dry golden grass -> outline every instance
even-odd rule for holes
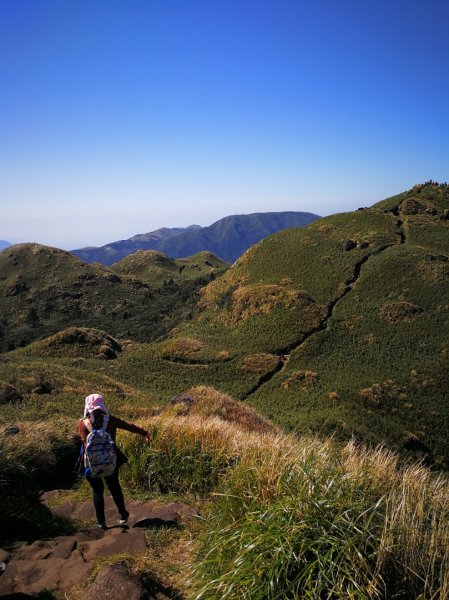
[[[282,286],[274,285],[256,285],[254,286],[246,286],[237,288],[233,294],[233,301],[230,318],[234,322],[248,319],[259,314],[268,314],[275,308],[281,308],[285,310],[292,310],[298,307],[305,307],[313,302],[306,292],[296,290],[292,290]]]
[[[399,401],[404,402],[408,399],[406,387],[397,385],[393,380],[388,380],[381,383],[373,383],[370,387],[360,390],[359,394],[363,401],[373,406],[381,407],[386,403],[391,404]]]
[[[197,416],[202,419],[206,419],[213,417],[227,422],[248,432],[257,432],[261,433],[276,432],[279,430],[268,421],[264,419],[254,410],[240,401],[237,401],[227,395],[207,386],[199,386],[189,389],[187,394],[194,399],[194,404],[181,403],[181,405],[170,406],[165,409],[164,416],[172,415],[181,416]]]
[[[87,351],[99,358],[107,359],[116,358],[117,354],[122,350],[121,346],[114,338],[103,331],[95,329],[83,327],[70,327],[47,338],[43,341],[44,349],[43,354],[50,356],[58,355],[62,353],[65,356],[85,356]]]
[[[420,263],[417,270],[420,277],[425,280],[430,282],[439,281],[444,281],[449,275],[449,262],[445,261],[440,261],[436,260],[432,261],[425,260]]]
[[[194,360],[200,357],[203,349],[207,346],[200,340],[195,338],[185,337],[187,338],[179,338],[164,344],[162,351],[162,357],[166,359],[185,361]]]
[[[409,322],[415,319],[423,311],[420,307],[412,303],[402,301],[397,302],[393,302],[385,304],[380,308],[379,313],[381,318],[386,321],[393,324],[404,322]]]
[[[252,373],[260,373],[258,374],[266,373],[273,370],[279,365],[280,361],[279,357],[275,355],[267,353],[262,353],[260,354],[250,355],[245,357],[242,368],[245,371]]]
[[[289,378],[282,383],[282,387],[285,389],[289,389],[294,386],[309,387],[314,385],[319,382],[319,378],[318,373],[311,371],[295,371]]]
[[[424,593],[421,597],[446,599],[449,594],[449,483],[443,476],[436,476],[421,464],[413,464],[404,468],[399,467],[397,454],[381,448],[370,450],[350,442],[343,451],[344,464],[350,474],[366,481],[371,481],[378,487],[384,490],[386,511],[383,531],[379,546],[377,571],[388,570],[387,566],[393,555],[412,573],[421,573],[420,577],[424,580]]]

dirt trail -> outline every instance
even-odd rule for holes
[[[152,501],[145,502],[131,501],[126,502],[131,517],[126,525],[112,524],[117,522],[117,511],[111,497],[105,496],[106,520],[111,524],[106,531],[95,527],[87,527],[73,535],[61,536],[45,540],[38,540],[30,544],[20,543],[11,548],[0,549],[0,557],[5,566],[4,572],[0,577],[0,597],[15,594],[38,594],[45,591],[58,593],[80,584],[91,575],[95,559],[102,557],[126,553],[134,556],[144,554],[146,550],[145,530],[150,527],[179,527],[181,522],[196,516],[196,510],[184,504],[174,503],[161,506]],[[78,505],[70,501],[66,501],[58,506],[50,507],[54,514],[68,516],[82,522],[90,522],[95,518],[92,501],[86,501]],[[50,502],[60,493],[56,490],[43,495],[42,500],[46,503]],[[168,591],[165,595],[159,589],[157,597],[173,597]]]

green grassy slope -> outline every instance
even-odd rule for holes
[[[137,385],[136,373],[145,389],[154,391],[160,401],[199,382],[214,386],[245,400],[289,430],[331,432],[346,438],[354,434],[373,443],[384,442],[447,466],[449,457],[443,443],[448,424],[444,408],[448,398],[447,353],[449,296],[448,225],[445,212],[449,208],[448,187],[428,186],[396,196],[368,209],[324,218],[303,230],[282,231],[251,248],[226,273],[203,289],[199,314],[173,331],[170,338],[161,343],[132,350],[119,362],[120,376]],[[423,207],[414,208],[417,194]]]
[[[383,441],[392,446],[408,450],[447,467],[449,458],[446,441],[449,420],[446,409],[449,398],[449,376],[447,370],[447,358],[449,351],[449,233],[447,221],[442,218],[449,205],[448,188],[431,188],[428,195],[424,188],[419,196],[429,204],[422,212],[410,214],[410,206],[414,204],[417,194],[413,191],[398,200],[400,216],[403,221],[404,243],[390,248],[367,261],[351,291],[336,304],[325,328],[294,349],[284,369],[251,397],[251,403],[286,427],[304,431],[336,432],[345,438],[353,433],[362,439],[376,443]]]
[[[449,391],[447,369],[449,313],[449,237],[448,233],[449,187],[427,184],[381,202],[371,208],[323,218],[304,229],[287,230],[271,236],[248,250],[233,266],[202,289],[197,307],[189,296],[190,318],[180,321],[161,342],[129,345],[115,360],[99,363],[98,358],[77,358],[63,352],[51,359],[61,368],[80,369],[79,380],[88,369],[86,392],[94,385],[96,372],[131,391],[121,394],[125,405],[143,397],[148,405],[166,404],[172,396],[198,384],[209,385],[246,401],[287,429],[332,433],[343,439],[354,435],[374,443],[383,442],[448,467],[449,459],[444,441],[448,423],[445,409]],[[176,286],[175,277],[203,272],[192,267],[213,257],[195,256],[180,273],[178,262],[154,253],[139,253],[113,267],[134,275],[114,275],[132,282],[136,276],[149,282],[164,278],[165,287]],[[0,364],[0,379],[15,384],[8,372],[17,361],[31,373],[38,363],[45,377],[51,377],[52,364],[40,363],[43,346],[38,344],[8,355],[8,363]],[[170,285],[159,270],[170,272]],[[109,333],[116,333],[109,327],[94,323]],[[66,393],[57,385],[54,394]],[[137,325],[141,317],[137,312],[133,317]],[[24,398],[28,403],[29,393],[25,389]]]
[[[152,277],[144,271],[148,253],[140,253],[136,258],[128,257],[122,266],[119,262],[115,272],[100,265],[88,265],[65,251],[36,244],[23,244],[8,248],[0,253],[0,351],[6,351],[73,325],[100,328],[122,339],[130,338],[141,341],[150,341],[168,332],[177,322],[194,309],[196,288],[208,282],[225,268],[226,264],[210,255],[198,256],[172,265],[170,260]],[[144,280],[137,278],[140,273]]]
[[[397,217],[375,210],[329,217],[313,224],[306,229],[287,230],[269,238],[252,248],[221,277],[209,284],[202,292],[199,314],[173,331],[170,338],[156,345],[131,350],[123,359],[121,377],[127,378],[136,373],[161,394],[166,390],[172,393],[198,381],[220,387],[239,397],[244,397],[260,380],[280,368],[282,355],[301,341],[317,328],[326,317],[330,305],[345,291],[359,264],[385,246],[399,244],[401,239],[398,233]],[[359,245],[351,250],[343,250],[349,238]]]
[[[219,258],[210,252],[204,251],[185,258],[173,259],[158,251],[150,250],[146,251],[139,251],[110,266],[112,271],[122,274],[135,276],[152,287],[159,287],[165,283],[172,282],[180,283],[199,280],[206,283],[222,273],[228,268],[229,264]]]

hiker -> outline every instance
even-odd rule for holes
[[[86,477],[93,491],[93,500],[97,521],[97,527],[107,529],[104,508],[104,489],[103,476],[119,512],[119,523],[123,525],[127,522],[129,514],[125,506],[123,494],[119,480],[119,467],[127,461],[126,457],[115,445],[117,428],[123,429],[144,436],[147,443],[150,443],[150,434],[145,430],[133,424],[128,423],[117,417],[110,415],[103,398],[100,394],[91,394],[85,398],[84,417],[78,421],[78,431],[83,444],[82,448],[86,467]],[[89,454],[88,445],[88,438],[90,433],[94,431],[93,436],[98,433],[102,434],[104,429],[106,434],[96,436],[103,440],[100,454],[103,461],[99,468],[89,462],[85,456]]]

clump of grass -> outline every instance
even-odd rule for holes
[[[150,489],[152,493],[164,493],[204,495],[217,488],[220,478],[238,459],[238,455],[231,445],[222,444],[223,422],[216,419],[204,420],[199,417],[193,417],[180,419],[176,417],[157,417],[145,423],[145,427],[150,431],[152,439],[151,447],[147,447],[140,436],[122,435],[120,444],[129,458],[127,468],[123,470],[122,481],[134,491],[142,491]]]
[[[259,353],[261,354],[250,355],[245,357],[242,368],[244,370],[253,373],[257,373],[261,374],[269,372],[278,367],[280,363],[280,358],[276,355],[265,353]]]
[[[350,444],[341,452],[330,442],[323,444],[311,439],[298,441],[281,436],[253,446],[247,446],[236,468],[231,471],[213,505],[203,535],[203,552],[191,571],[197,598],[338,598],[447,597],[449,574],[447,567],[449,535],[447,524],[449,489],[446,481],[435,478],[420,465],[398,470],[396,456],[383,450],[367,451]]]
[[[207,530],[203,535],[203,554],[191,571],[198,598],[226,598],[243,597],[266,598],[367,598],[373,586],[376,542],[382,530],[382,501],[370,492],[369,486],[355,484],[338,462],[336,452],[331,443],[323,444],[307,439],[301,447],[295,440],[282,436],[245,448],[245,455],[227,480],[222,492],[217,496],[210,514]]]
[[[237,288],[233,293],[232,322],[249,319],[252,316],[260,314],[268,314],[272,311],[274,307],[281,307],[286,310],[290,310],[299,306],[306,306],[314,302],[305,291],[288,289],[278,285],[263,285],[259,284],[254,286],[245,286]]]
[[[218,391],[208,386],[195,386],[187,391],[186,396],[192,400],[191,402],[185,401],[165,409],[164,415],[174,415],[178,416],[195,415],[205,418],[212,417],[217,417],[225,421],[238,425],[247,431],[256,431],[260,433],[274,432],[278,429],[271,423],[259,415],[255,410],[239,401],[234,400],[231,396]]]
[[[282,383],[282,387],[285,389],[289,389],[290,387],[299,385],[307,388],[315,384],[319,381],[318,373],[311,371],[295,371],[289,378]]]
[[[414,319],[423,311],[420,307],[412,303],[403,301],[399,301],[397,302],[391,302],[383,305],[380,309],[379,313],[381,318],[391,323],[395,323],[405,321],[409,321]]]
[[[179,361],[183,362],[202,358],[202,352],[206,345],[201,340],[192,338],[180,338],[167,342],[163,348],[162,354],[162,358],[169,360]]]

